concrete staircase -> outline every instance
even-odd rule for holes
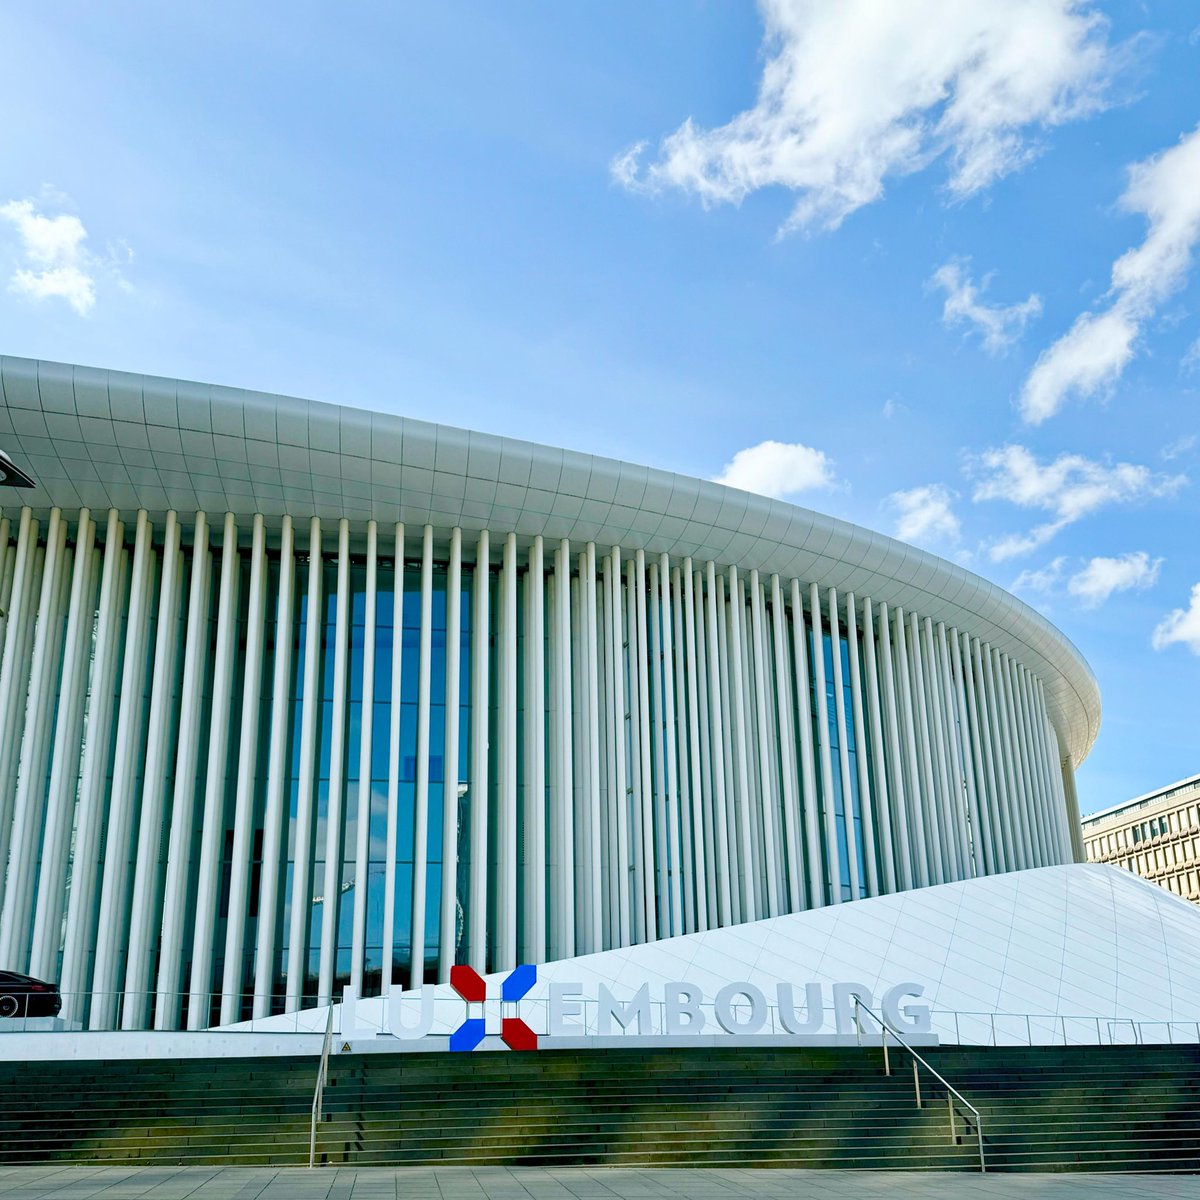
[[[975,1130],[957,1122],[957,1140],[951,1143],[945,1092],[922,1071],[923,1108],[914,1105],[911,1058],[894,1050],[892,1077],[884,1077],[879,1048],[605,1050],[467,1054],[335,1055],[331,1061],[317,1158],[336,1164],[574,1164],[952,1169],[978,1170]],[[5,1063],[0,1066],[0,1162],[75,1161],[158,1163],[299,1164],[307,1161],[310,1109],[317,1065],[312,1058],[92,1063]],[[1080,1047],[1063,1049],[940,1049],[926,1056],[982,1114],[989,1169],[1200,1170],[1200,1049],[1193,1047]]]

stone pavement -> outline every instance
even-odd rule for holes
[[[383,1200],[669,1200],[846,1200],[877,1197],[888,1200],[990,1200],[996,1198],[1071,1200],[1137,1200],[1200,1197],[1200,1177],[1099,1174],[1036,1174],[982,1175],[945,1173],[775,1170],[453,1167],[376,1168],[176,1167],[38,1166],[0,1168],[0,1200]]]

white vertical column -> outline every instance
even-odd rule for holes
[[[29,972],[38,978],[49,979],[57,969],[60,931],[65,898],[65,876],[79,772],[84,710],[94,615],[98,555],[94,549],[95,525],[86,507],[81,510],[77,528],[60,697],[55,726],[44,835],[37,889],[38,902],[34,914]],[[3,551],[4,530],[0,528],[0,555]]]
[[[522,962],[540,963],[546,960],[546,791],[545,768],[545,562],[543,537],[537,534],[530,547],[525,583],[524,724],[525,743],[523,809],[523,905],[524,925],[521,938],[520,957]]]
[[[716,719],[710,703],[704,582],[702,573],[697,569],[693,574],[690,587],[695,617],[696,685],[698,700],[697,722],[699,727],[701,814],[705,847],[705,886],[707,897],[707,927],[716,928],[721,922],[720,897],[720,875],[717,861],[719,852],[717,843],[714,765],[710,735],[711,722]]]
[[[665,776],[665,723],[663,719],[663,705],[662,615],[658,563],[652,559],[645,570],[648,589],[645,603],[649,638],[649,685],[651,706],[649,748],[653,761],[652,771],[654,831],[653,845],[657,882],[658,937],[669,936],[676,910],[671,903],[671,881],[678,873],[678,846],[672,843],[668,823]]]
[[[972,857],[972,874],[977,877],[992,872],[991,833],[984,806],[980,804],[976,784],[977,743],[974,737],[972,720],[968,707],[968,682],[963,667],[959,631],[952,628],[949,632],[949,668],[953,676],[958,718],[958,735],[961,754],[962,785],[965,789],[971,828]],[[945,627],[939,624],[939,636],[945,646]]]
[[[828,890],[826,903],[836,904],[841,902],[841,878],[840,849],[837,837],[833,773],[828,725],[827,685],[823,650],[824,634],[820,595],[817,585],[812,583],[809,596],[814,634],[813,662],[815,681],[815,697],[817,712],[817,736],[824,806],[823,835],[828,872]],[[834,614],[836,611],[836,599],[834,595]]]
[[[412,891],[411,907],[409,988],[418,988],[424,982],[427,875],[431,666],[432,608],[432,526],[426,525],[423,530],[418,653],[418,693],[414,803]]]
[[[499,690],[501,743],[498,763],[499,783],[496,901],[496,970],[511,970],[516,964],[517,938],[517,671],[517,555],[515,534],[509,533],[505,540],[501,573],[500,644],[501,677]]]
[[[664,700],[667,831],[671,860],[669,880],[671,900],[671,914],[670,935],[684,933],[683,885],[686,878],[690,885],[691,868],[684,869],[684,862],[691,863],[691,856],[684,853],[683,819],[687,818],[681,807],[676,728],[676,645],[673,624],[678,622],[678,608],[672,606],[671,587],[671,570],[668,556],[664,553],[659,557],[660,601],[663,647],[662,673]]]
[[[630,627],[631,695],[636,690],[634,701],[637,717],[636,730],[639,832],[642,929],[645,940],[653,940],[658,936],[655,878],[655,844],[648,674],[648,627],[646,601],[647,582],[644,552],[639,548],[632,563],[630,596]]]
[[[583,816],[589,853],[587,859],[577,864],[577,878],[580,882],[577,898],[577,919],[578,935],[575,953],[590,953],[600,950],[602,944],[601,835],[599,779],[600,775],[599,673],[597,659],[597,641],[598,631],[595,544],[589,541],[583,555],[581,577],[581,620],[585,645],[583,686],[580,692],[586,703],[584,722],[586,733],[586,773]]]
[[[790,585],[792,613],[793,651],[799,729],[803,811],[809,892],[809,908],[817,908],[826,905],[825,871],[820,847],[819,812],[820,802],[812,731],[814,722],[810,690],[810,665],[807,647],[808,637],[799,581],[793,578]],[[820,619],[819,606],[814,613],[815,628],[818,633],[813,647],[820,653]],[[818,712],[824,701],[823,692],[817,699]]]
[[[1003,840],[999,825],[995,818],[995,776],[988,739],[981,732],[981,708],[982,698],[977,687],[975,660],[970,638],[967,634],[956,632],[954,638],[961,662],[974,770],[974,784],[980,817],[981,828],[984,832],[983,850],[986,872],[990,874],[1005,870]]]
[[[937,810],[941,835],[943,858],[947,881],[963,878],[964,867],[959,858],[959,844],[955,826],[955,814],[956,808],[948,746],[949,742],[946,724],[948,710],[941,686],[941,673],[931,619],[927,617],[921,623],[920,645],[923,658],[924,681],[929,715],[928,719],[935,787],[938,798]]]
[[[907,792],[905,777],[905,757],[907,742],[902,736],[897,702],[890,620],[887,603],[880,603],[876,632],[879,640],[879,662],[884,715],[886,719],[887,764],[892,769],[888,784],[894,840],[897,888],[901,890],[912,889],[914,880],[913,863],[910,849]],[[882,765],[879,773],[885,774]]]
[[[1078,799],[1076,790],[1073,766],[1069,753],[1063,753],[1059,745],[1055,731],[1052,727],[1050,731],[1055,747],[1061,755],[1059,776],[1073,854],[1069,861],[1086,862],[1086,855],[1082,837]]]
[[[699,704],[699,683],[701,675],[697,652],[695,588],[692,561],[689,557],[684,560],[680,583],[685,627],[685,672],[687,684],[687,718],[690,806],[694,860],[694,880],[696,900],[695,927],[698,931],[706,931],[709,925],[709,874],[711,870],[711,849],[706,833],[705,812],[711,805],[711,790],[704,785],[701,763],[701,741],[704,718]],[[711,830],[711,819],[706,826]]]
[[[637,568],[635,559],[625,559],[624,587],[620,594],[625,610],[625,637],[624,656],[626,675],[626,731],[628,735],[628,759],[625,764],[628,787],[625,804],[629,822],[630,900],[630,933],[635,943],[646,941],[646,890],[648,886],[642,834],[642,753],[641,742],[642,726],[638,690],[638,676],[641,664],[638,650],[637,599]]]
[[[763,591],[757,570],[752,570],[750,575],[751,613],[751,640],[755,680],[754,697],[758,734],[756,738],[762,814],[763,843],[766,872],[766,915],[775,916],[786,909],[778,868],[778,831],[779,805],[775,776],[770,755],[771,727],[768,721],[767,689],[769,684],[765,648]]]
[[[598,655],[596,700],[601,752],[596,786],[598,797],[600,844],[595,857],[600,893],[601,948],[605,949],[624,944],[620,932],[620,913],[622,909],[618,899],[620,880],[628,877],[618,865],[618,828],[621,823],[621,808],[616,791],[616,710],[613,672],[612,553],[603,556],[599,562],[596,589],[597,651]]]
[[[43,828],[46,765],[51,722],[58,681],[58,654],[62,631],[60,604],[63,578],[66,572],[66,526],[57,507],[50,514],[37,611],[39,615],[35,634],[28,694],[25,735],[21,743],[7,875],[4,881],[0,927],[0,960],[12,969],[23,969],[29,942],[29,917],[37,853]]]
[[[289,733],[293,699],[290,688],[293,642],[295,557],[293,519],[286,515],[282,518],[278,594],[277,599],[271,717],[268,747],[268,772],[259,896],[255,967],[254,1018],[262,1018],[270,1013],[273,997],[279,902],[283,880],[283,835],[288,815],[290,766]]]
[[[927,798],[930,788],[923,780],[918,759],[916,723],[914,716],[914,707],[917,696],[910,678],[904,610],[897,606],[893,611],[893,622],[895,654],[898,676],[897,685],[897,698],[903,723],[903,739],[907,771],[906,808],[907,820],[901,823],[908,836],[910,851],[915,864],[915,880],[918,887],[928,886],[930,882],[928,843],[924,814],[923,793]]]
[[[244,958],[253,836],[255,821],[255,785],[257,773],[265,631],[266,591],[266,560],[265,527],[263,514],[255,514],[252,525],[249,592],[243,656],[244,674],[234,812],[233,835],[221,998],[221,1024],[228,1024],[240,1019],[242,994],[246,975]],[[260,893],[263,880],[260,872]]]
[[[720,770],[723,774],[726,802],[724,810],[726,823],[725,835],[728,847],[728,871],[730,879],[731,919],[735,924],[745,920],[742,914],[746,882],[738,868],[741,861],[738,821],[738,787],[736,775],[736,735],[731,696],[732,657],[729,642],[729,624],[731,617],[724,590],[725,577],[718,573],[715,578],[716,624],[716,672],[718,689],[713,702],[713,714],[726,732],[720,748],[722,753],[718,760],[715,756],[717,746],[714,739],[714,771]]]
[[[978,841],[980,834],[978,820],[971,807],[971,791],[968,787],[966,756],[961,739],[959,722],[962,697],[961,691],[955,688],[951,672],[951,655],[948,647],[946,628],[943,622],[939,622],[936,629],[936,645],[943,703],[943,717],[946,727],[949,758],[948,772],[953,821],[952,829],[955,834],[962,878],[968,878],[982,873],[982,869],[974,864],[971,842],[975,842],[975,854],[979,852]],[[965,735],[965,722],[962,723],[961,733]]]
[[[375,519],[367,523],[365,574],[363,648],[360,721],[359,773],[356,803],[356,822],[351,971],[351,986],[357,995],[362,995],[369,881],[371,799],[373,790],[372,768],[373,764],[374,708],[378,574],[378,527]],[[447,660],[449,664],[451,641],[447,632]],[[447,706],[447,724],[451,717]]]
[[[439,983],[449,983],[450,969],[455,964],[457,915],[459,780],[459,752],[462,561],[462,530],[456,526],[451,532],[450,551],[447,575],[445,715],[444,719],[443,774],[442,879],[439,941]],[[373,644],[373,636],[367,640],[368,654]]]
[[[551,696],[552,700],[549,755],[552,786],[550,812],[550,894],[547,901],[550,919],[548,956],[552,960],[574,957],[575,951],[576,889],[574,847],[576,839],[574,815],[575,777],[573,769],[574,737],[578,706],[573,703],[571,558],[569,541],[562,538],[555,553],[553,573],[553,604],[550,617],[552,656]],[[574,598],[578,605],[578,591]]]
[[[851,592],[845,596],[846,628],[852,709],[849,720],[854,733],[859,801],[861,819],[867,896],[879,895],[875,826],[869,776],[867,767],[868,753],[867,743],[868,737],[864,717],[860,656],[855,595]],[[868,641],[871,635],[869,623],[867,629]]]
[[[632,815],[630,802],[629,769],[635,765],[628,761],[629,749],[634,741],[630,735],[632,720],[630,705],[634,667],[632,648],[635,635],[625,618],[625,590],[620,562],[620,546],[612,546],[612,637],[614,717],[614,751],[616,755],[617,848],[617,899],[619,907],[620,944],[627,947],[634,940],[637,922],[634,911],[641,912],[641,893],[634,884],[640,874],[635,853],[636,839],[631,830]]]
[[[240,577],[240,560],[237,550],[237,529],[233,513],[225,513],[222,547],[216,639],[211,702],[212,707],[206,771],[200,853],[196,895],[192,961],[189,989],[188,1029],[199,1030],[209,1026],[213,964],[213,948],[217,909],[220,888],[225,817],[232,689],[238,640],[238,596]]]
[[[90,990],[91,975],[90,962],[96,919],[96,883],[102,826],[106,814],[104,802],[112,730],[111,723],[116,674],[126,555],[123,543],[124,530],[115,509],[108,514],[102,579],[92,660],[91,690],[79,784],[80,799],[71,862],[71,876],[60,979],[64,1019],[83,1020],[86,1000],[80,994]],[[16,627],[10,625],[10,637]]]
[[[185,924],[190,905],[189,884],[196,795],[198,784],[199,742],[209,645],[209,619],[211,584],[211,557],[208,547],[208,522],[202,510],[195,517],[178,736],[163,901],[162,928],[157,972],[154,1024],[155,1030],[174,1030],[179,1024]]]
[[[897,875],[892,830],[891,810],[887,776],[887,764],[884,748],[884,729],[880,698],[881,690],[875,640],[876,636],[872,601],[868,597],[863,600],[862,622],[863,626],[863,649],[871,757],[874,764],[874,805],[881,876],[881,891],[886,894],[897,891]],[[860,753],[866,748],[860,745]]]
[[[739,575],[735,596],[739,618],[739,635],[741,646],[742,675],[741,680],[742,704],[746,734],[747,791],[746,796],[746,807],[749,817],[750,843],[750,860],[752,868],[752,885],[757,912],[765,914],[767,885],[761,790],[754,748],[758,737],[754,691],[755,687],[751,621],[747,619],[748,599],[745,575]]]
[[[733,807],[736,813],[739,886],[742,921],[755,921],[758,915],[757,871],[754,859],[748,757],[742,629],[744,616],[739,591],[737,569],[732,565],[728,568],[730,625],[728,666],[734,779]]]
[[[0,864],[8,861],[8,842],[12,827],[15,781],[13,777],[22,740],[27,686],[29,682],[28,637],[36,615],[37,582],[38,522],[32,519],[32,510],[26,506],[21,513],[7,624],[0,666]]]
[[[135,825],[136,775],[143,758],[144,742],[143,711],[147,651],[154,564],[151,527],[146,510],[140,510],[137,519],[116,738],[99,909],[89,1029],[114,1029],[118,1005],[117,989],[124,975],[123,959],[128,928],[128,903],[132,831]]]
[[[614,940],[618,946],[628,946],[631,940],[630,872],[633,865],[630,849],[629,826],[629,809],[626,774],[626,723],[628,719],[623,662],[624,635],[622,609],[622,580],[619,547],[614,546],[606,563],[605,577],[608,626],[606,633],[608,657],[606,710],[609,718],[609,777],[611,785],[609,822],[616,825],[617,914],[613,924]]]
[[[152,967],[161,913],[163,874],[161,859],[164,819],[171,757],[177,656],[181,647],[181,613],[183,573],[180,529],[176,512],[169,511],[165,522],[144,771],[135,865],[121,1026],[127,1030],[145,1029],[148,1021]]]
[[[839,761],[838,766],[843,802],[843,817],[847,846],[849,890],[851,899],[860,899],[861,884],[854,819],[853,792],[849,764],[847,722],[845,710],[845,691],[840,649],[841,640],[836,588],[830,588],[827,594],[831,639],[831,650],[835,719],[839,745]]]
[[[779,575],[774,573],[771,577],[771,619],[781,763],[780,775],[783,801],[783,842],[787,881],[786,912],[795,912],[805,908],[804,881],[802,867],[802,840],[800,810],[797,787],[798,771],[793,717],[796,707],[793,701],[791,671],[787,656],[786,635],[786,614]]]
[[[324,620],[322,592],[322,537],[319,517],[312,517],[310,523],[303,674],[303,693],[301,702],[298,793],[293,854],[293,866],[286,975],[286,1011],[291,1012],[299,1008],[308,968],[308,945],[311,914],[317,721],[322,702],[319,690],[322,631]],[[397,628],[402,620],[397,616]]]
[[[1040,679],[1033,677],[1032,682],[1040,740],[1050,786],[1051,801],[1056,813],[1056,824],[1059,840],[1060,862],[1070,863],[1077,861],[1071,835],[1072,816],[1069,812],[1063,784],[1058,742],[1046,710],[1043,685]]]
[[[584,826],[587,807],[587,710],[590,698],[586,696],[587,648],[585,644],[584,582],[586,551],[580,551],[575,557],[578,582],[572,587],[569,582],[572,565],[568,544],[568,555],[565,566],[568,582],[568,591],[565,599],[568,643],[565,649],[566,663],[558,665],[557,670],[567,672],[568,703],[569,708],[563,736],[571,760],[569,770],[570,787],[565,801],[569,809],[570,836],[564,847],[570,859],[564,866],[565,881],[571,892],[570,908],[571,926],[562,931],[564,937],[557,945],[571,945],[571,954],[556,953],[553,943],[550,949],[551,958],[574,957],[584,921],[583,879],[582,875],[584,858],[592,853]],[[552,922],[550,938],[555,939],[554,924],[558,913],[553,895],[549,900]],[[558,604],[559,589],[556,584],[554,593]]]
[[[332,704],[331,722],[326,734],[330,742],[330,773],[326,811],[318,990],[318,1005],[329,1004],[333,999],[341,891],[344,825],[344,801],[346,789],[346,720],[350,600],[349,521],[342,517],[338,524],[338,553],[336,583]]]
[[[934,781],[938,791],[938,817],[942,832],[942,845],[946,847],[947,879],[960,880],[971,874],[967,867],[967,850],[965,829],[960,835],[959,825],[962,820],[962,775],[960,767],[955,767],[952,740],[953,717],[950,713],[948,681],[943,675],[941,655],[938,651],[937,636],[931,618],[927,617],[922,621],[922,650],[925,667],[925,688],[929,691],[930,738],[934,752]]]
[[[1000,721],[995,700],[994,680],[991,671],[990,648],[975,638],[973,645],[973,655],[980,712],[980,727],[989,773],[989,802],[1001,858],[1001,869],[1010,870],[1019,869],[1022,864],[1012,822],[1012,806],[1009,799],[1011,793],[1000,735]]]
[[[730,877],[732,857],[728,834],[728,820],[725,771],[724,731],[729,727],[723,716],[721,700],[722,692],[720,673],[719,630],[722,624],[719,614],[718,580],[712,560],[707,562],[707,665],[709,674],[708,687],[712,785],[715,802],[713,816],[715,843],[714,865],[719,889],[719,926],[728,925],[733,919],[733,890]]]
[[[772,633],[772,615],[768,605],[768,583],[764,580],[761,586],[761,597],[763,616],[763,676],[761,682],[765,723],[760,735],[766,740],[767,760],[770,771],[771,817],[775,837],[774,856],[778,887],[778,912],[785,913],[791,911],[788,893],[788,868],[783,829],[784,829],[782,778],[783,771],[780,714],[777,705],[776,675],[778,666],[773,650]]]
[[[489,939],[487,923],[489,781],[489,731],[490,551],[488,530],[482,530],[478,539],[472,592],[471,741],[470,810],[471,815],[468,941],[468,962],[477,972],[485,971]]]
[[[913,706],[915,710],[921,770],[923,811],[928,837],[927,845],[930,857],[930,872],[933,883],[944,883],[954,876],[945,838],[944,793],[935,774],[937,763],[934,758],[930,731],[932,703],[927,685],[922,643],[922,626],[917,614],[910,612],[908,634],[912,665]]]
[[[403,637],[405,528],[401,522],[394,526],[394,567],[392,645],[392,671],[390,683],[389,738],[383,922],[381,955],[382,967],[381,985],[383,996],[389,995],[394,983],[394,965],[396,945],[395,926],[395,905],[397,874],[397,846],[399,834],[399,794]],[[484,579],[486,584],[486,533],[481,536],[481,544],[484,548]],[[486,664],[486,604],[485,600],[484,651]],[[483,740],[486,772],[486,735]],[[486,701],[484,724],[486,732]]]
[[[703,872],[703,844],[695,841],[696,826],[693,816],[693,798],[698,806],[700,795],[692,790],[695,782],[691,777],[687,746],[691,721],[688,702],[688,681],[686,652],[685,611],[687,602],[683,572],[680,565],[672,566],[670,579],[671,599],[673,682],[669,685],[675,717],[668,730],[675,750],[674,765],[677,791],[682,903],[682,933],[697,932],[697,880]]]

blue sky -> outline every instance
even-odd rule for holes
[[[917,542],[1019,592],[1078,643],[1102,683],[1104,727],[1078,781],[1088,811],[1200,770],[1196,728],[1200,656],[1200,301],[1200,9],[1186,0],[1151,4],[1008,0],[722,3],[262,5],[15,2],[1,16],[0,112],[0,352],[188,377],[356,404],[564,445],[754,487]]]

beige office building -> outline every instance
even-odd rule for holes
[[[1195,775],[1085,818],[1082,823],[1087,861],[1121,866],[1193,903],[1200,902],[1200,776]]]

